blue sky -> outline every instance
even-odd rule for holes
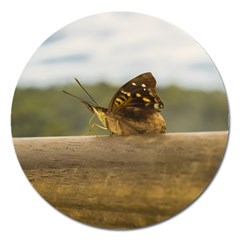
[[[77,77],[84,84],[92,83],[104,80],[108,83],[118,86],[120,86],[132,78],[142,73],[150,71],[156,78],[160,87],[162,87],[174,84],[188,88],[195,88],[213,90],[217,89],[222,91],[224,88],[220,76],[215,66],[203,48],[190,36],[179,28],[159,19],[145,15],[134,13],[106,13],[91,16],[72,23],[61,29],[48,38],[36,51],[24,69],[18,84],[22,86],[47,86],[58,85],[68,83],[73,83],[73,77]]]

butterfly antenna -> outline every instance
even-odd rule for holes
[[[98,104],[97,103],[93,98],[88,92],[82,85],[77,78],[74,78],[74,79],[78,84],[90,98],[97,106]]]
[[[80,100],[85,102],[85,100],[81,98],[70,93],[64,90],[62,91],[67,94]]]

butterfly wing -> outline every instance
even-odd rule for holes
[[[156,80],[150,72],[147,72],[136,77],[131,80],[122,86],[116,93],[112,99],[110,103],[108,108],[108,112],[111,112],[115,114],[124,115],[130,117],[139,117],[146,116],[154,112],[159,111],[165,106],[161,100],[158,96],[156,92]]]

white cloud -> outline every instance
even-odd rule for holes
[[[52,85],[71,81],[74,76],[80,77],[83,82],[90,81],[96,81],[105,77],[114,84],[122,84],[131,78],[146,71],[151,71],[158,80],[160,85],[176,84],[188,87],[207,88],[222,89],[222,83],[217,70],[204,50],[187,34],[178,28],[159,19],[140,14],[130,13],[110,13],[106,14],[95,15],[75,22],[63,28],[54,34],[42,44],[30,60],[23,72],[19,84],[24,85]]]

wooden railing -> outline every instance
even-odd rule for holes
[[[14,143],[17,155],[23,170],[33,186],[50,204],[72,218],[84,223],[103,228],[118,229],[129,229],[147,226],[167,219],[184,209],[202,193],[214,177],[222,161],[227,143],[228,132],[203,132],[201,133],[171,133],[159,135],[119,136],[60,137],[24,138],[15,138]]]

